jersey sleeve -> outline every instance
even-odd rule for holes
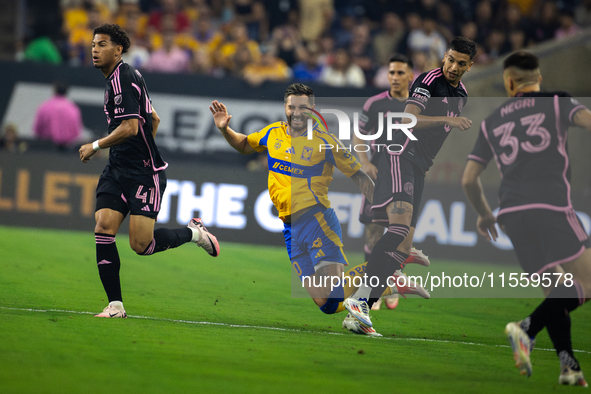
[[[559,102],[561,118],[562,122],[570,125],[574,125],[574,116],[576,112],[583,109],[587,109],[587,107],[579,102],[579,101],[567,93],[563,93],[563,94],[559,96]]]
[[[424,83],[426,73],[418,77],[413,83],[409,92],[409,97],[406,102],[408,104],[412,104],[416,105],[424,111],[428,107],[428,102],[432,96],[435,83],[428,84]]]
[[[375,126],[376,120],[376,116],[370,116],[372,103],[369,98],[364,105],[361,114],[359,118],[358,124],[359,132],[365,135],[371,134]]]
[[[267,141],[270,130],[270,127],[266,127],[261,130],[257,132],[251,134],[247,136],[247,141],[251,147],[255,149],[258,152],[264,152],[267,148]]]
[[[468,156],[468,160],[473,160],[478,162],[486,166],[490,161],[493,157],[493,153],[490,145],[487,140],[485,133],[485,129],[481,126],[475,145],[472,151]],[[486,123],[483,121],[483,125]]]
[[[112,78],[111,83],[114,94],[114,115],[115,119],[120,120],[137,118],[141,118],[140,111],[140,104],[141,92],[140,83],[133,78],[130,69],[124,68],[120,68],[120,71]]]
[[[358,161],[342,143],[338,138],[331,134],[328,134],[327,141],[330,144],[334,146],[331,150],[327,151],[327,160],[337,167],[343,174],[349,177],[356,173],[361,168],[361,164]]]

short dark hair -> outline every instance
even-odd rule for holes
[[[393,62],[397,62],[406,63],[410,69],[413,69],[414,67],[412,60],[410,60],[407,56],[400,54],[394,54],[389,60],[388,64]]]
[[[284,102],[287,102],[287,98],[292,95],[299,96],[308,96],[310,103],[314,104],[314,93],[312,89],[308,86],[301,83],[294,83],[289,85],[286,90],[284,96]]]
[[[476,44],[471,40],[464,37],[456,36],[451,42],[448,48],[449,49],[465,54],[469,55],[471,61],[473,59],[477,52]]]
[[[510,67],[515,67],[521,70],[527,71],[531,71],[535,70],[539,68],[539,61],[537,56],[530,52],[526,51],[518,51],[508,56],[504,61],[503,65],[503,69],[506,69]]]
[[[56,81],[54,84],[54,90],[57,95],[61,96],[65,96],[68,90],[68,85],[66,82],[62,81]]]
[[[128,35],[119,25],[115,24],[104,24],[94,29],[93,35],[101,34],[108,35],[114,43],[123,47],[122,53],[126,53],[130,47],[131,43]]]

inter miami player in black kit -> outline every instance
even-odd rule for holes
[[[95,234],[97,263],[101,280],[110,303],[97,317],[127,317],[122,301],[119,272],[120,262],[115,240],[117,232],[126,215],[130,213],[129,234],[131,248],[140,255],[150,255],[191,241],[202,247],[212,256],[218,256],[219,246],[215,237],[207,231],[199,219],[193,219],[186,228],[153,230],[166,184],[165,168],[169,165],[161,158],[154,139],[160,120],[152,106],[144,79],[138,71],[121,60],[121,55],[129,49],[130,41],[126,33],[117,25],[104,24],[95,29],[92,44],[92,55],[94,67],[100,69],[106,78],[104,109],[108,124],[108,136],[82,146],[79,151],[81,161],[85,163],[100,149],[109,148],[109,161],[99,180],[96,191]]]
[[[397,54],[391,57],[388,64],[388,80],[390,84],[390,89],[367,99],[363,106],[359,121],[359,131],[366,136],[378,133],[380,117],[384,120],[382,128],[389,113],[395,112],[399,113],[404,112],[406,101],[409,96],[409,88],[414,78],[412,61],[404,55]],[[357,155],[364,171],[375,181],[377,180],[379,157],[383,154],[387,154],[387,148],[390,144],[387,138],[387,133],[382,130],[382,134],[377,139],[365,142],[354,134],[353,139],[354,146],[358,148]],[[387,221],[381,223],[373,218],[372,204],[363,196],[359,217],[359,221],[364,224],[365,243],[364,248],[366,262],[368,261],[371,251],[384,232],[384,226],[387,226]],[[411,250],[409,258],[404,262],[404,265],[414,263],[426,266],[430,264],[428,258],[419,250],[411,248],[412,236],[415,227],[411,227],[410,232],[411,236],[406,239],[410,244],[406,248]],[[394,309],[398,303],[398,298],[386,297],[385,302],[389,309]],[[380,309],[382,298],[373,305],[373,309]],[[369,151],[367,143],[371,149],[371,156],[368,155]]]
[[[505,60],[503,77],[506,91],[511,98],[481,123],[479,136],[467,163],[462,182],[466,194],[479,216],[477,222],[478,231],[489,240],[496,240],[495,218],[484,196],[479,176],[488,162],[494,158],[502,178],[498,196],[500,209],[496,220],[511,239],[520,264],[532,280],[557,273],[562,274],[563,282],[540,282],[547,298],[524,320],[507,324],[505,331],[513,348],[516,364],[522,374],[531,375],[530,353],[536,336],[545,326],[562,365],[558,383],[587,386],[571,344],[570,313],[585,302],[591,293],[591,253],[589,239],[575,213],[570,196],[570,168],[567,144],[567,130],[570,125],[582,126],[591,132],[591,111],[564,92],[540,92],[541,77],[537,56],[522,50],[511,55]]]
[[[409,256],[411,242],[403,242],[410,236],[409,229],[416,226],[423,188],[425,174],[433,163],[435,157],[452,128],[468,129],[472,123],[469,119],[459,116],[467,101],[467,92],[460,79],[473,64],[472,60],[476,53],[476,43],[462,37],[456,37],[450,44],[443,60],[443,66],[420,75],[412,85],[404,112],[412,114],[418,119],[412,133],[418,140],[412,140],[400,130],[393,137],[393,143],[402,146],[401,152],[389,152],[379,157],[378,172],[372,209],[376,220],[387,220],[388,229],[373,248],[366,268],[367,284],[363,284],[353,296],[346,299],[344,305],[351,314],[363,324],[372,325],[368,315],[369,307],[378,299],[387,280],[404,262]],[[408,119],[403,118],[402,123],[410,123]]]

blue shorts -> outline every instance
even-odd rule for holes
[[[343,250],[342,236],[341,227],[336,214],[332,208],[327,209],[319,205],[305,213],[293,223],[289,224],[285,223],[283,232],[289,256],[293,266],[300,279],[305,276],[312,276],[315,272],[314,266],[323,261],[327,261],[349,265]]]

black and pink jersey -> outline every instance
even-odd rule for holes
[[[430,116],[441,116],[456,117],[460,115],[463,108],[467,102],[467,90],[461,81],[456,88],[448,83],[443,74],[442,68],[438,68],[422,74],[412,84],[406,104],[413,104],[421,108],[421,115]],[[402,154],[414,163],[425,173],[433,165],[433,161],[451,130],[451,126],[442,125],[432,127],[413,130],[413,135],[418,139],[414,141],[410,140],[401,130],[394,136],[395,142],[404,146]]]
[[[379,131],[380,115],[382,119],[382,133],[380,137],[374,140],[367,141],[366,143],[370,144],[372,157],[371,162],[376,164],[380,153],[387,151],[387,146],[392,143],[388,141],[386,132],[388,112],[396,112],[400,113],[404,112],[405,106],[405,100],[401,101],[391,96],[389,90],[367,99],[362,109],[362,112],[358,122],[359,132],[365,135],[370,135],[375,134]],[[392,119],[398,123],[401,121]]]
[[[125,142],[110,148],[109,157],[109,164],[127,173],[144,174],[162,170],[166,168],[167,164],[161,157],[152,134],[152,107],[144,79],[138,71],[126,63],[121,61],[106,79],[106,84],[104,102],[104,111],[107,118],[109,135],[119,126],[123,120],[137,118],[138,122],[138,134]]]
[[[508,100],[491,115],[481,123],[479,135],[474,148],[468,158],[486,165],[494,157],[502,178],[499,194],[500,214],[529,209],[565,210],[571,208],[570,185],[570,169],[567,144],[567,131],[569,126],[573,124],[573,116],[579,110],[587,108],[567,93],[561,92],[531,92],[521,94]]]

